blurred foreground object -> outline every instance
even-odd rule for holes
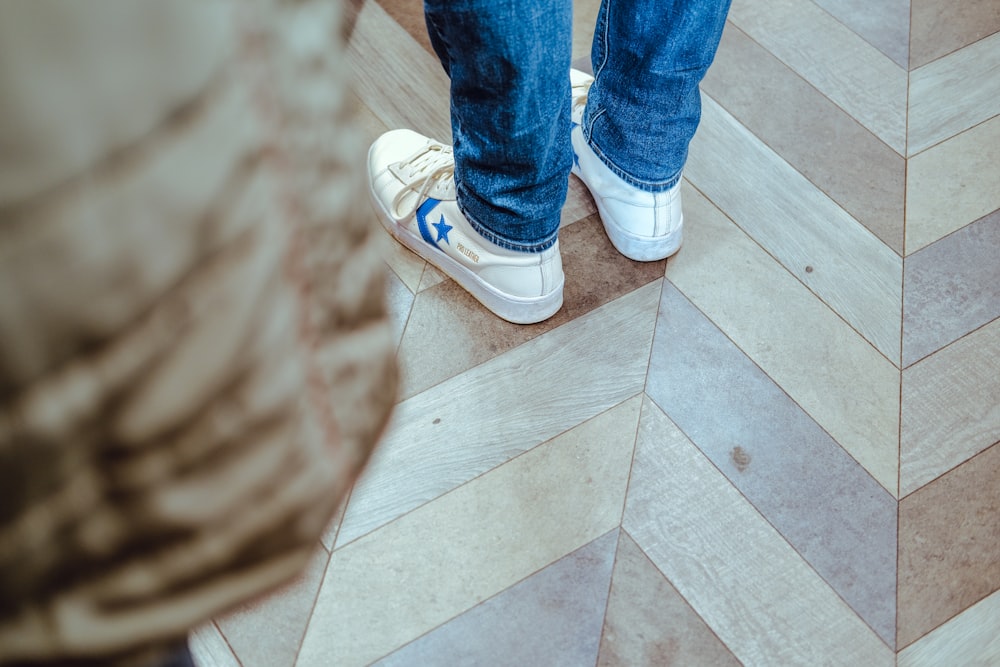
[[[294,576],[307,560],[327,522],[382,431],[396,394],[393,344],[384,304],[382,265],[362,197],[359,148],[348,118],[339,4],[327,2],[172,2],[18,0],[0,3],[0,664],[94,659],[104,664],[150,665],[193,626]]]

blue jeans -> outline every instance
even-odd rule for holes
[[[501,247],[537,253],[555,244],[572,162],[569,77],[572,30],[572,0],[425,0],[425,16],[431,42],[451,81],[451,116],[459,207],[478,232]],[[658,192],[671,188],[679,179],[701,112],[699,85],[715,55],[731,0],[602,0],[590,55],[596,79],[590,90],[583,123],[584,136],[597,155],[616,174],[643,191]]]

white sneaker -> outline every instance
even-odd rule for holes
[[[392,236],[450,277],[496,315],[511,322],[525,324],[540,322],[554,315],[562,305],[564,279],[558,243],[540,253],[511,251],[493,244],[473,229],[457,205],[454,181],[454,162],[452,148],[409,130],[401,129],[388,132],[376,140],[369,150],[368,162],[370,193],[384,225]]]
[[[591,192],[607,234],[613,245],[626,257],[639,261],[653,261],[665,258],[675,253],[681,245],[683,216],[681,206],[680,182],[668,191],[657,193],[643,191],[629,184],[608,168],[597,156],[584,139],[581,125],[589,87],[595,78],[573,68],[570,72],[573,98],[571,139],[574,153],[572,173],[579,177]]]

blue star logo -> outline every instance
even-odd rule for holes
[[[442,215],[439,222],[432,225],[437,231],[437,235],[436,242],[440,242],[442,239],[450,245],[450,242],[448,238],[448,233],[454,228],[445,223],[443,215]]]
[[[577,169],[581,169],[579,158],[579,157],[574,150],[573,155],[573,157],[574,163],[577,168]]]

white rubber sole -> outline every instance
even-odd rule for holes
[[[678,251],[682,243],[683,237],[683,217],[681,223],[675,231],[667,235],[652,237],[636,235],[616,225],[613,220],[607,213],[600,197],[591,192],[593,198],[606,233],[613,246],[624,256],[635,261],[648,262],[661,260],[670,257]],[[586,186],[586,181],[580,179]]]
[[[466,267],[444,253],[431,247],[418,235],[398,224],[380,202],[369,182],[369,194],[374,208],[379,214],[381,224],[391,236],[410,250],[440,270],[468,292],[489,310],[504,320],[517,324],[534,324],[550,318],[561,308],[563,301],[563,282],[549,294],[528,298],[507,294],[495,288]]]

